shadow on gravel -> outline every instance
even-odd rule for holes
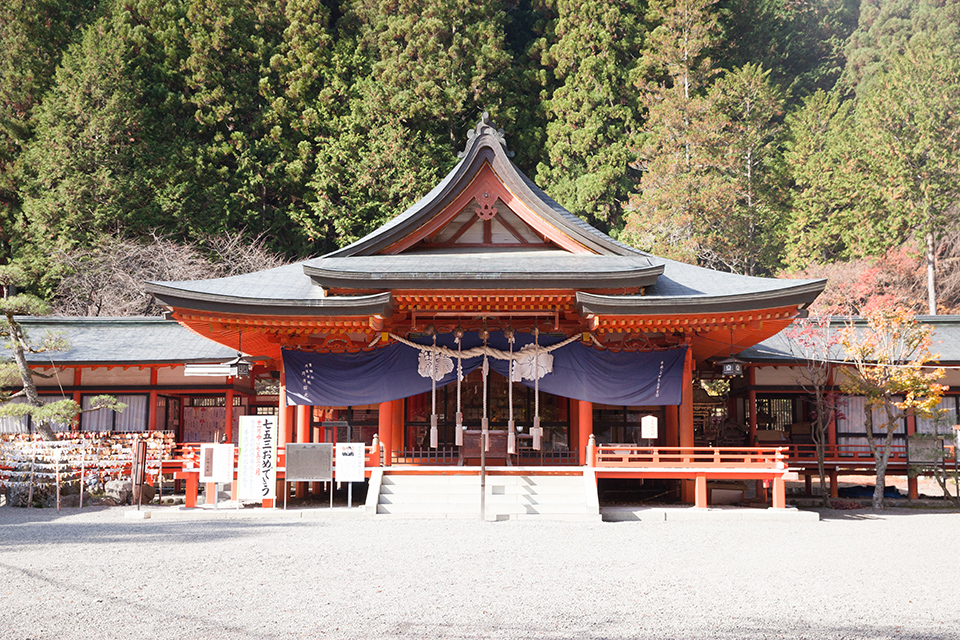
[[[86,523],[32,521],[9,526],[0,518],[0,548],[37,544],[41,542],[46,545],[69,544],[89,544],[108,545],[124,543],[144,544],[156,539],[183,544],[201,544],[214,540],[237,539],[254,535],[263,535],[265,530],[282,531],[291,531],[299,528],[313,531],[327,524],[318,521],[272,522],[244,520],[236,521],[184,521],[168,522],[144,521],[125,521]]]
[[[955,516],[960,515],[960,511],[949,509],[896,508],[880,510],[869,508],[851,510],[821,509],[810,509],[820,514],[821,521],[864,521],[885,519],[892,520],[911,518],[916,519],[943,516]]]

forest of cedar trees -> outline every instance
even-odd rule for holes
[[[815,313],[863,313],[886,302],[906,305],[918,312],[960,312],[960,0],[7,0],[0,4],[0,263],[18,264],[30,275],[31,289],[64,313],[113,315],[153,311],[131,298],[109,305],[93,298],[121,280],[212,277],[320,255],[359,238],[422,198],[453,166],[471,128],[486,110],[505,134],[516,164],[563,206],[619,240],[660,256],[747,275],[831,279]]]

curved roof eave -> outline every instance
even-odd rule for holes
[[[616,241],[588,224],[559,205],[518,169],[509,158],[496,129],[482,120],[477,126],[475,135],[470,139],[460,161],[435,188],[420,200],[390,222],[353,243],[323,257],[344,257],[358,255],[371,255],[393,244],[426,223],[461,192],[487,160],[505,186],[528,207],[558,229],[590,250],[603,255],[636,255],[642,253]]]
[[[164,305],[174,308],[180,308],[198,311],[254,315],[319,316],[354,316],[389,315],[392,307],[392,295],[388,292],[357,296],[333,296],[321,298],[297,300],[239,297],[181,290],[152,283],[149,292],[153,295]]]
[[[679,296],[612,296],[577,292],[577,307],[582,315],[646,315],[675,314],[721,313],[791,306],[802,308],[812,303],[825,286],[826,280],[816,280],[797,285],[765,291],[747,291],[740,293],[725,295]]]

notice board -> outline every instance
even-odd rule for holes
[[[333,445],[329,443],[289,443],[286,447],[286,460],[285,477],[287,481],[306,481],[310,482],[333,481]]]

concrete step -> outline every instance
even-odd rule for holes
[[[485,514],[487,520],[542,518],[560,520],[600,520],[595,495],[588,495],[595,481],[582,475],[527,475],[489,475],[486,479]],[[480,480],[478,475],[401,475],[384,470],[376,485],[379,489],[374,502],[368,502],[368,513],[398,517],[458,518],[478,517],[480,504]]]

